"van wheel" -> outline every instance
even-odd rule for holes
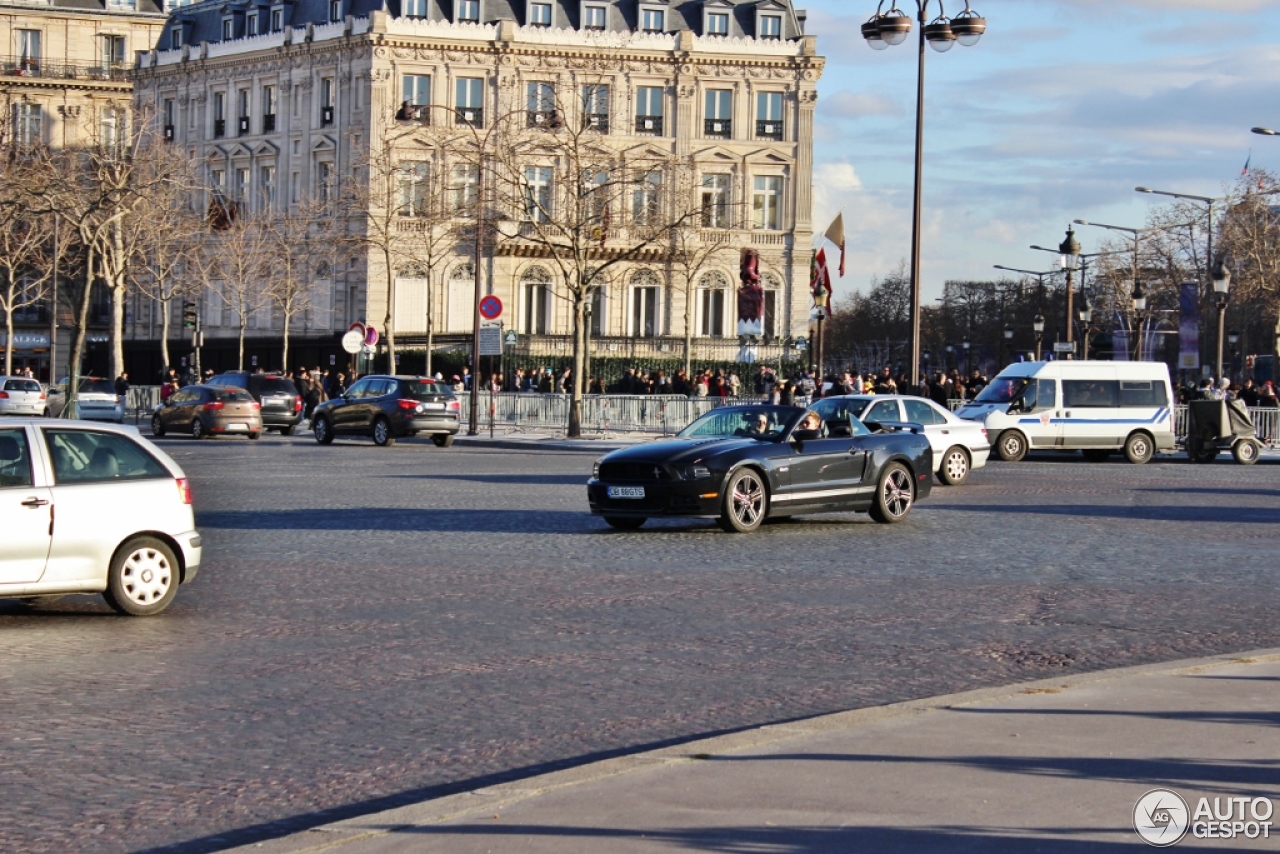
[[[940,482],[946,485],[961,485],[966,481],[970,471],[970,464],[967,452],[959,446],[952,446],[943,455],[941,465],[937,473]]]
[[[1018,431],[1012,430],[1001,433],[997,445],[997,453],[1002,460],[1012,462],[1021,461],[1026,455],[1028,448],[1027,438]]]
[[[1150,460],[1155,452],[1151,437],[1144,433],[1137,432],[1132,434],[1127,438],[1124,448],[1125,455],[1129,462],[1135,464],[1144,464]]]
[[[1086,449],[1082,451],[1085,460],[1089,462],[1098,463],[1106,462],[1111,455],[1111,451],[1104,449]]]
[[[1232,455],[1237,463],[1243,465],[1251,465],[1257,461],[1260,451],[1258,443],[1251,439],[1242,439],[1233,444],[1232,449]]]

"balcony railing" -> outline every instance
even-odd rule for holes
[[[728,138],[732,136],[732,121],[729,119],[704,119],[704,136],[709,137]]]
[[[225,135],[226,123],[224,119],[215,119],[213,123],[213,134],[214,138],[220,138]]]
[[[403,122],[414,122],[425,125],[430,125],[431,121],[431,110],[429,106],[423,105],[404,104],[397,111],[395,115],[395,120]]]
[[[119,81],[123,82],[128,80],[128,68],[122,63],[105,65],[101,62],[59,62],[10,56],[0,57],[0,75],[53,79],[65,79]]]
[[[588,113],[585,117],[587,128],[602,133],[607,133],[609,129],[609,117],[608,113]]]
[[[263,133],[270,133],[275,131],[276,125],[276,114],[265,114],[263,117],[263,123],[262,127]]]
[[[636,116],[635,128],[637,133],[655,135],[659,136],[663,134],[663,116]]]
[[[456,124],[479,128],[484,128],[484,112],[483,108],[477,107],[458,107],[456,110]]]
[[[781,120],[758,120],[756,123],[756,136],[759,138],[775,140],[782,140],[783,136],[783,125]]]
[[[249,134],[250,130],[250,118],[247,116],[240,116],[238,119],[237,131],[238,129],[238,136],[244,136]]]

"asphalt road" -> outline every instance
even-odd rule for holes
[[[318,448],[309,436],[161,442],[192,477],[206,557],[199,579],[158,619],[117,618],[95,597],[68,597],[40,608],[0,600],[0,732],[7,758],[0,779],[0,849],[21,851],[211,851],[358,814],[652,746],[787,719],[1085,670],[1280,646],[1280,464],[1088,463],[1054,457],[988,465],[961,488],[938,487],[902,526],[883,526],[854,515],[811,516],[735,537],[702,520],[651,523],[639,532],[614,532],[586,512],[584,485],[593,453],[435,447],[415,440],[382,450],[363,441]]]

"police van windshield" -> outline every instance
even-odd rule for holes
[[[976,403],[1007,404],[1023,392],[1028,383],[1028,377],[1008,377],[998,376],[983,389],[973,401]]]

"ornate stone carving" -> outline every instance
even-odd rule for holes
[[[818,99],[818,93],[816,89],[807,89],[805,90],[800,90],[797,95],[798,99],[801,104],[815,104]]]
[[[696,87],[691,84],[680,84],[677,89],[677,94],[680,99],[693,99],[696,95]]]

